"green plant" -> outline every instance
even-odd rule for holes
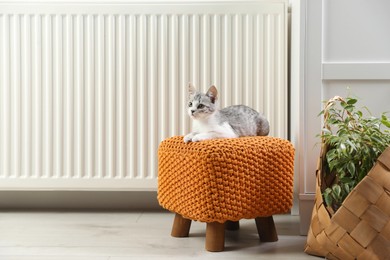
[[[324,115],[324,126],[321,137],[327,147],[326,158],[324,166],[325,176],[324,185],[322,188],[323,195],[326,205],[336,211],[353,188],[364,178],[375,163],[380,154],[390,145],[390,121],[385,112],[379,118],[372,116],[365,117],[362,111],[356,108],[357,99],[348,97],[345,100],[340,97],[336,97],[328,101],[327,105],[319,115]]]

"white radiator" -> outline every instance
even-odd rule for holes
[[[114,190],[155,189],[157,181],[157,149],[160,141],[169,136],[187,134],[190,130],[190,121],[186,113],[187,84],[192,82],[203,90],[214,84],[219,88],[221,105],[246,104],[264,113],[271,123],[271,135],[287,138],[287,7],[288,1],[208,2],[171,1],[167,3],[128,2],[122,1],[116,4],[98,2],[78,4],[62,2],[11,4],[0,3],[0,190]]]

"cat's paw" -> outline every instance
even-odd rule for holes
[[[201,137],[195,136],[192,138],[192,142],[198,142],[204,140],[200,138]]]
[[[205,134],[199,134],[195,135],[192,139],[192,142],[197,142],[211,139],[213,138],[209,135]]]
[[[189,135],[188,133],[185,137],[184,135],[183,141],[184,139],[184,143],[187,143],[192,141],[194,135],[191,133]]]

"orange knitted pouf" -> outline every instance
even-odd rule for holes
[[[270,227],[266,227],[263,241],[276,241],[277,237],[273,224],[272,215],[286,213],[290,210],[292,205],[294,149],[289,141],[269,136],[245,137],[230,139],[217,139],[185,144],[181,135],[164,140],[160,145],[158,151],[158,200],[161,206],[170,211],[177,213],[172,233],[173,236],[188,236],[190,221],[195,220],[210,223],[210,230],[221,233],[221,225],[226,222],[230,223],[242,219],[255,219],[259,229],[260,224],[271,224],[270,232],[266,231]],[[223,251],[223,242],[219,241],[217,246],[207,238],[209,231],[209,224],[206,233],[206,248],[210,251]]]

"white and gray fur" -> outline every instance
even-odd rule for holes
[[[197,91],[191,83],[189,85],[189,91],[188,114],[193,120],[193,132],[192,132],[184,137],[184,142],[194,142],[211,139],[222,138],[234,138],[244,136],[266,136],[269,132],[269,123],[267,119],[256,111],[248,106],[240,105],[230,106],[220,110],[217,105],[218,93],[215,86],[211,86],[205,94]]]

